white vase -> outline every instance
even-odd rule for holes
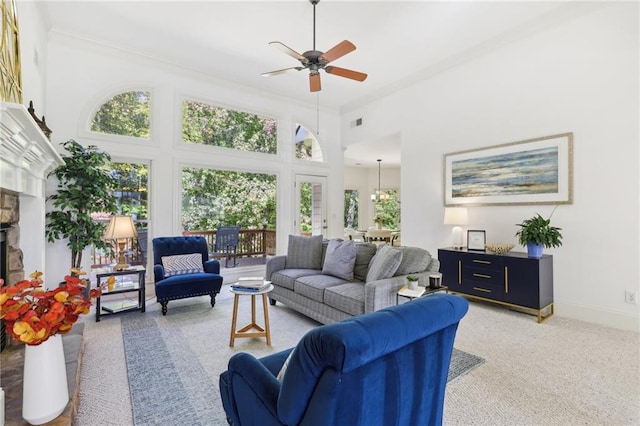
[[[39,425],[55,419],[64,411],[69,399],[65,361],[61,335],[57,334],[39,345],[25,345],[22,416],[29,423],[33,425]]]

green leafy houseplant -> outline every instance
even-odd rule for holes
[[[379,226],[383,227],[387,227],[392,225],[393,218],[387,213],[385,212],[379,212],[374,216],[373,221],[375,223]]]
[[[92,245],[99,249],[112,250],[112,246],[101,239],[104,233],[105,224],[97,222],[92,219],[91,214],[99,212],[108,213],[116,213],[116,199],[113,193],[117,186],[117,180],[109,174],[107,167],[111,159],[110,154],[98,150],[96,146],[91,145],[85,148],[73,139],[61,144],[70,155],[63,156],[64,164],[59,166],[50,173],[49,177],[53,176],[57,177],[57,192],[46,199],[52,202],[53,209],[45,214],[47,220],[45,234],[49,243],[61,239],[68,239],[67,245],[71,250],[71,268],[81,269],[83,250]]]
[[[532,243],[544,246],[545,248],[558,247],[562,246],[562,241],[561,228],[550,225],[550,216],[547,220],[537,213],[534,217],[528,219],[517,225],[522,228],[515,234],[519,239],[520,244],[524,246],[528,243]]]
[[[417,281],[420,279],[417,276],[413,275],[408,275],[407,278],[408,281]]]

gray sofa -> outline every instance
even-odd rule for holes
[[[406,276],[411,274],[419,276],[419,285],[428,286],[428,275],[439,270],[439,261],[431,256],[427,250],[415,247],[392,247],[386,244],[378,247],[373,244],[339,240],[323,240],[322,236],[306,237],[290,236],[287,255],[274,256],[267,261],[265,279],[271,281],[274,287],[269,296],[272,306],[278,301],[299,312],[324,324],[335,322],[360,314],[376,311],[395,304],[397,291],[406,284]]]

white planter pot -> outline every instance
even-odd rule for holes
[[[63,412],[69,400],[65,360],[61,335],[57,334],[39,345],[25,345],[22,416],[29,423],[33,425],[39,425],[53,420]]]

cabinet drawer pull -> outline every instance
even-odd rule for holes
[[[489,261],[473,259],[472,262],[475,263],[487,264],[491,264],[491,261]]]
[[[506,265],[504,268],[505,279],[504,284],[505,282],[505,293],[509,294],[509,283],[508,268]]]
[[[474,290],[488,293],[491,293],[491,290],[477,287],[473,287]]]
[[[490,275],[475,273],[473,273],[473,276],[476,277],[482,278],[491,279],[491,277]]]

